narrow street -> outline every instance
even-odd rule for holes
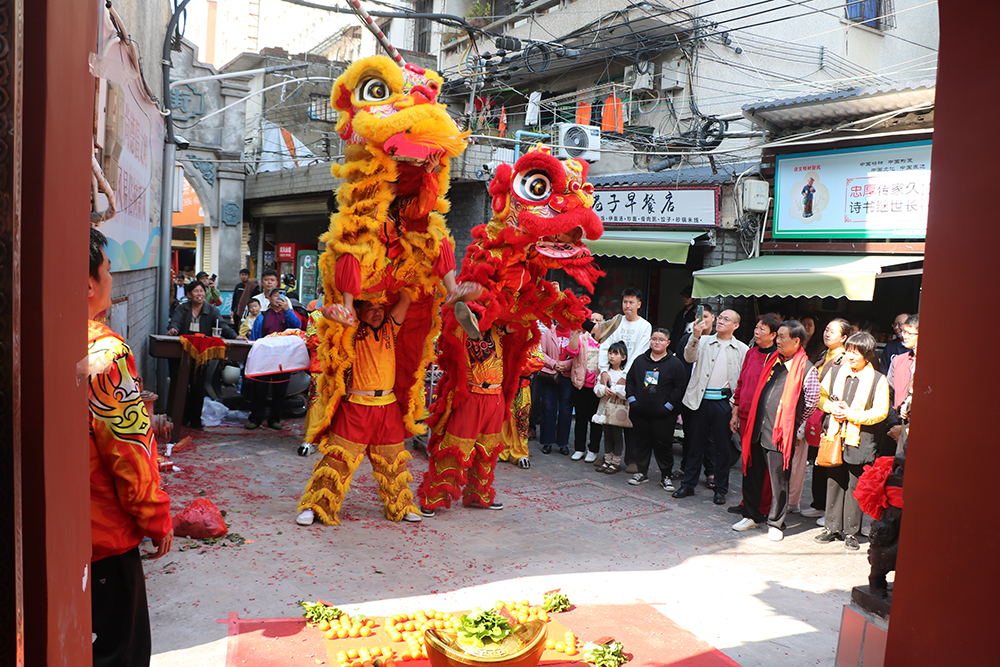
[[[303,458],[294,452],[302,437],[302,421],[286,421],[284,431],[257,430],[251,433],[236,425],[208,428],[171,457],[180,471],[163,474],[175,514],[199,496],[211,499],[226,515],[231,538],[212,545],[180,537],[166,558],[146,563],[153,636],[153,667],[197,666],[220,667],[226,664],[226,624],[216,622],[234,612],[244,619],[300,617],[297,601],[323,599],[351,612],[391,614],[425,608],[458,610],[491,605],[498,599],[540,600],[544,592],[559,587],[575,604],[648,604],[678,625],[742,665],[833,665],[841,612],[853,586],[867,583],[866,541],[859,552],[845,552],[842,542],[820,545],[812,539],[820,531],[813,520],[791,514],[784,542],[768,542],[765,529],[736,534],[730,527],[737,518],[711,502],[712,495],[703,485],[692,499],[674,500],[654,481],[638,487],[628,486],[625,473],[609,476],[595,473],[592,465],[556,454],[542,455],[533,441],[531,470],[499,463],[495,487],[506,508],[499,512],[453,508],[417,524],[395,524],[383,519],[368,461],[362,463],[345,500],[339,527],[295,525],[296,503],[319,453]],[[734,468],[728,505],[739,502],[739,474]],[[419,482],[426,462],[419,453],[409,467]],[[808,504],[808,477],[803,505]]]

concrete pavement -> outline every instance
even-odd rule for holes
[[[287,421],[282,431],[221,426],[194,433],[194,441],[172,457],[181,471],[163,475],[176,512],[203,493],[227,513],[230,529],[248,542],[207,545],[181,538],[167,557],[146,564],[153,631],[153,667],[225,665],[226,626],[215,622],[236,611],[244,619],[299,616],[298,600],[323,598],[343,608],[376,615],[423,608],[458,609],[491,604],[498,599],[540,600],[543,592],[559,587],[576,603],[648,603],[681,626],[744,665],[833,665],[841,611],[853,586],[867,583],[866,541],[859,552],[845,552],[842,541],[822,546],[811,539],[820,531],[813,520],[791,514],[784,542],[768,542],[765,528],[739,534],[729,528],[738,517],[712,503],[712,493],[702,485],[691,499],[674,500],[658,486],[654,462],[649,484],[629,486],[625,472],[610,476],[595,473],[592,465],[557,454],[543,455],[533,442],[531,470],[500,463],[496,475],[497,497],[507,505],[501,512],[454,507],[418,524],[396,524],[383,519],[368,462],[362,463],[345,500],[340,527],[296,526],[296,504],[319,454],[304,458],[294,453],[302,434],[301,421]],[[734,467],[728,504],[739,503],[739,469]],[[409,468],[419,482],[427,461],[417,454]],[[802,505],[809,501],[809,475]]]

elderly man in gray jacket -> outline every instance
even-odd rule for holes
[[[740,324],[740,315],[732,310],[724,310],[716,319],[716,335],[704,335],[712,326],[706,319],[695,321],[692,334],[683,352],[686,362],[695,364],[682,403],[691,410],[689,438],[689,450],[683,464],[684,476],[679,489],[672,494],[675,499],[693,495],[704,460],[708,459],[709,485],[714,491],[714,504],[723,505],[729,484],[730,454],[730,423],[732,412],[731,398],[736,387],[748,346],[733,337]]]

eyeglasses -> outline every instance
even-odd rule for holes
[[[904,330],[900,332],[900,337],[905,338],[910,338],[917,337],[919,333],[915,331],[911,332]]]
[[[721,315],[716,318],[718,322],[734,322],[736,318],[732,318],[724,315]]]

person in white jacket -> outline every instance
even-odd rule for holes
[[[609,403],[625,405],[626,399],[625,386],[628,351],[625,343],[618,341],[610,346],[607,353],[609,362],[608,378],[607,382],[598,381],[594,387],[594,393],[601,399],[592,421],[602,425],[605,445],[605,457],[597,464],[597,471],[608,474],[614,474],[620,469],[625,429],[621,427],[606,424],[606,410]]]
[[[608,351],[614,342],[623,342],[628,350],[624,368],[626,375],[633,361],[648,349],[653,326],[639,315],[642,304],[642,292],[636,288],[626,288],[622,294],[622,312],[624,316],[612,334],[601,342],[598,361],[599,371],[599,383],[607,384],[609,377]],[[634,446],[631,432],[626,429],[624,458],[626,465],[626,472],[633,473],[638,471],[634,459]]]

